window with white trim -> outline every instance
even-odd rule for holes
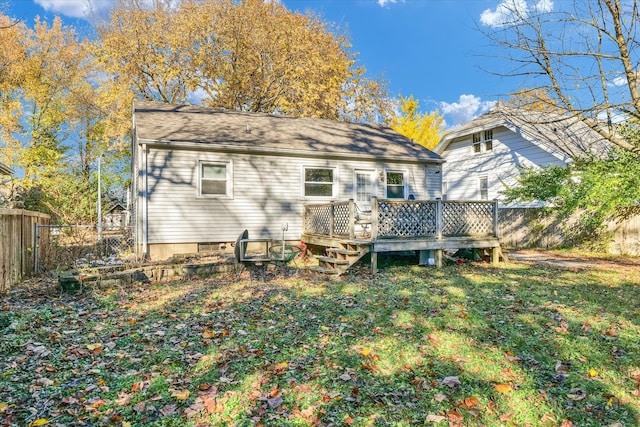
[[[442,181],[442,197],[445,201],[446,200],[448,191],[448,181]]]
[[[472,147],[473,153],[480,153],[493,150],[493,129],[489,129],[482,132],[472,133]]]
[[[303,169],[304,191],[304,197],[333,198],[335,195],[337,176],[335,168],[317,167],[305,167]]]
[[[406,172],[402,171],[386,171],[386,198],[391,199],[406,199]]]
[[[488,200],[488,177],[486,176],[481,176],[480,175],[478,184],[479,194],[479,199],[482,200]]]
[[[489,151],[493,149],[493,131],[494,130],[490,129],[484,131],[484,141],[485,151]]]
[[[203,197],[232,197],[232,192],[233,172],[231,162],[201,162],[199,165],[199,195]]]
[[[473,139],[473,149],[474,153],[480,153],[481,151],[481,135],[478,131],[478,133],[474,133],[472,137]]]

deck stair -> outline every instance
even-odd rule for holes
[[[370,242],[346,241],[341,241],[338,247],[328,247],[326,250],[327,256],[323,256],[315,257],[319,260],[319,265],[310,269],[325,274],[340,275],[345,272],[365,255],[370,252]]]

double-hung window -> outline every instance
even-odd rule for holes
[[[491,129],[489,130],[484,131],[484,139],[485,151],[489,151],[493,149],[493,130]]]
[[[336,180],[337,176],[335,168],[317,167],[304,167],[303,173],[304,185],[304,197],[314,197],[331,198],[335,197],[336,189]]]
[[[477,132],[479,133],[474,133],[472,137],[473,139],[473,149],[474,153],[480,153],[481,151],[481,133]]]
[[[479,199],[482,200],[488,200],[488,177],[486,176],[481,176],[480,175],[478,184],[479,194]]]
[[[203,197],[232,197],[232,187],[233,174],[231,162],[201,162],[199,165],[199,195]]]
[[[405,172],[401,171],[386,171],[386,197],[389,199],[406,199],[406,181]]]
[[[472,133],[472,141],[473,153],[479,153],[493,150],[493,129],[489,129],[482,132]]]

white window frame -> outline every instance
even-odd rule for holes
[[[443,200],[445,200],[447,199],[448,187],[448,181],[444,180],[442,183],[441,195]]]
[[[494,150],[494,142],[493,133],[494,129],[487,129],[485,130],[472,133],[472,143],[471,148],[472,154],[479,154]]]
[[[473,153],[481,153],[482,151],[481,132],[477,132],[472,134],[472,149]]]
[[[489,180],[487,175],[483,175],[478,177],[478,199],[481,200],[489,200]],[[486,197],[483,197],[483,180],[486,184]]]
[[[484,147],[485,151],[489,151],[493,150],[493,129],[488,129],[483,132],[484,140]]]
[[[198,198],[227,199],[233,199],[233,179],[234,175],[233,170],[233,161],[210,161],[202,160],[198,162],[197,176]],[[225,166],[226,178],[226,188],[224,194],[202,194],[203,166]]]
[[[384,188],[385,198],[389,199],[388,188],[389,190],[388,177],[388,173],[401,173],[403,176],[403,188],[404,198],[395,200],[408,200],[408,170],[389,169],[385,169],[384,174]]]
[[[338,172],[338,168],[334,166],[303,165],[301,171],[301,197],[305,199],[320,200],[335,200],[338,196],[338,187],[339,181]],[[333,172],[332,176],[333,180],[331,184],[332,184],[332,196],[316,196],[306,195],[306,169],[315,169],[332,170]]]

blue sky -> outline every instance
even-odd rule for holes
[[[390,95],[413,95],[420,103],[423,113],[438,110],[443,114],[448,127],[454,127],[487,110],[493,102],[518,89],[518,81],[493,75],[484,70],[501,70],[507,65],[500,63],[499,54],[492,49],[480,30],[490,30],[504,19],[504,3],[514,5],[523,10],[530,8],[553,9],[552,0],[290,0],[279,0],[291,10],[316,12],[326,21],[334,24],[347,32],[353,45],[352,50],[358,53],[358,63],[366,68],[370,77],[381,77],[388,82]],[[9,0],[6,8],[1,9],[5,14],[22,20],[32,27],[35,15],[49,20],[54,15],[60,15],[68,25],[75,26],[80,34],[90,30],[90,22],[84,18],[87,8],[87,0]],[[93,10],[106,11],[114,0],[92,0]]]

